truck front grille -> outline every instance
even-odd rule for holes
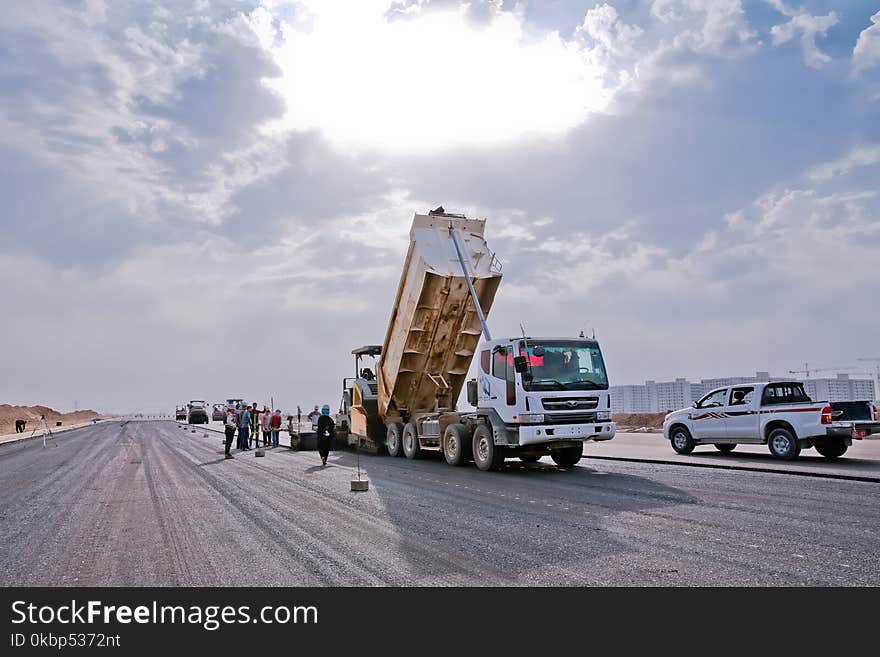
[[[596,413],[572,412],[555,412],[553,413],[545,413],[545,422],[549,424],[567,424],[592,423],[596,421]]]
[[[543,397],[542,402],[544,410],[551,411],[563,411],[567,412],[589,410],[596,409],[599,401],[598,397]]]

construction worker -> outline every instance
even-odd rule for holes
[[[237,425],[236,418],[234,410],[230,408],[227,411],[225,422],[225,458],[230,459],[234,458],[230,452],[232,441],[236,431]]]
[[[318,450],[322,461],[322,465],[326,466],[335,427],[335,423],[330,416],[330,406],[325,404],[321,410],[321,414],[317,421],[317,436]]]

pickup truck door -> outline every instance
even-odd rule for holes
[[[703,398],[689,414],[691,429],[694,438],[704,441],[711,439],[727,437],[726,423],[724,412],[729,389],[725,388],[710,393]]]
[[[737,439],[753,439],[755,443],[760,443],[759,417],[755,390],[755,386],[739,386],[731,388],[725,410],[727,433],[728,438]]]

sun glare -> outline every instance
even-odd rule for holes
[[[459,11],[432,11],[392,21],[386,18],[388,3],[371,0],[344,3],[323,0],[309,5],[307,19],[283,24],[281,40],[270,48],[284,75],[270,84],[284,97],[288,106],[284,126],[295,129],[318,128],[338,146],[396,151],[435,150],[454,146],[499,143],[525,136],[558,134],[582,122],[590,112],[603,110],[609,100],[599,73],[576,43],[563,41],[555,32],[537,40],[525,37],[520,16],[505,11],[486,25],[473,25]]]

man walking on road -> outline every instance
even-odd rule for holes
[[[230,459],[234,458],[230,452],[232,441],[236,431],[236,423],[235,414],[232,409],[227,409],[225,424],[225,458]]]
[[[322,460],[322,465],[326,465],[332,440],[335,424],[330,415],[330,406],[324,405],[321,410],[321,414],[317,421],[317,436],[318,450]]]

